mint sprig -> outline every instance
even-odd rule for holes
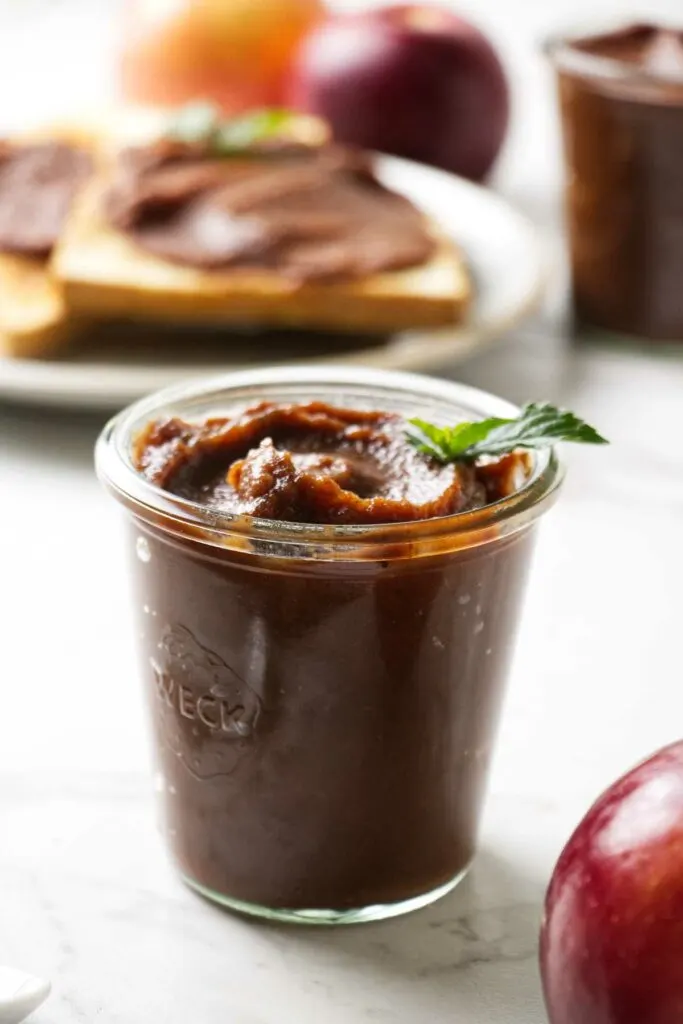
[[[276,137],[282,133],[293,117],[290,111],[278,108],[260,109],[229,119],[223,118],[219,109],[210,103],[197,103],[185,106],[174,112],[165,124],[163,133],[165,138],[187,144],[203,144],[215,155],[220,157],[238,155],[258,144]]]
[[[220,153],[225,154],[246,149],[256,144],[276,137],[283,132],[292,120],[292,115],[289,111],[277,108],[272,108],[255,111],[242,117],[223,122],[215,133],[213,143]]]
[[[163,125],[163,136],[173,141],[190,144],[203,142],[210,139],[220,124],[220,114],[218,110],[213,104],[200,102],[186,105],[171,113]]]
[[[518,417],[509,419],[495,417],[475,422],[464,422],[452,427],[440,427],[418,418],[409,420],[406,430],[407,439],[422,452],[445,464],[456,461],[473,461],[483,456],[501,456],[520,449],[534,450],[550,447],[561,441],[588,444],[604,444],[609,443],[594,428],[570,411],[557,408],[549,403],[526,403]]]

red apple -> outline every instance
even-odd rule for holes
[[[506,131],[509,108],[507,84],[502,66],[491,44],[479,30],[443,8],[426,4],[406,4],[332,18],[312,30],[305,38],[294,61],[289,96],[290,106],[328,119],[337,140],[418,160],[478,180],[486,176],[497,156]]]
[[[620,779],[596,802],[573,835],[556,865],[546,899],[546,910],[541,936],[541,966],[545,997],[551,1024],[678,1024],[683,1021],[683,741],[662,750]]]

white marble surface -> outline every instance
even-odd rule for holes
[[[34,1017],[35,1024],[135,1024],[157,1020],[169,1024],[307,1024],[363,1022],[465,1022],[469,1024],[531,1024],[542,1019],[537,990],[535,958],[540,882],[551,860],[547,838],[567,823],[543,800],[494,799],[481,857],[460,890],[429,910],[394,922],[339,930],[288,929],[246,923],[199,900],[177,882],[166,862],[138,778],[78,775],[60,777],[0,778],[0,805],[6,830],[0,849],[1,955],[53,974],[53,996]]]
[[[554,302],[523,332],[458,370],[459,378],[518,400],[537,396],[564,401],[595,422],[614,442],[606,451],[572,450],[563,498],[543,526],[493,771],[481,855],[467,883],[440,904],[411,918],[342,932],[296,931],[246,924],[208,906],[185,890],[167,867],[149,803],[145,731],[138,691],[118,512],[99,490],[92,473],[91,450],[100,422],[0,408],[0,666],[0,960],[54,981],[53,995],[34,1016],[35,1024],[189,1024],[352,1024],[357,1021],[445,1024],[541,1024],[544,1020],[536,968],[536,942],[541,897],[554,857],[591,797],[632,762],[680,734],[683,717],[679,632],[683,611],[683,458],[679,443],[683,381],[683,354],[575,346],[565,340]],[[500,186],[540,215],[556,202],[551,98],[538,88],[544,71],[531,58],[535,42],[562,10],[529,0],[479,0],[479,19],[494,27],[516,69],[519,105],[531,118],[528,134],[517,128],[499,173]],[[597,7],[583,1],[564,5],[569,20]],[[93,77],[96,60],[83,53]]]

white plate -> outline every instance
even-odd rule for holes
[[[380,345],[371,345],[359,339],[341,350],[333,345],[317,351],[315,357],[284,344],[281,337],[276,344],[255,354],[256,338],[225,336],[225,346],[198,342],[196,329],[192,331],[190,344],[161,345],[152,337],[124,346],[104,341],[58,360],[24,360],[0,357],[0,396],[45,405],[109,410],[120,407],[150,391],[190,377],[280,362],[346,362],[395,369],[424,370],[456,361],[509,330],[534,309],[541,299],[545,275],[543,253],[534,225],[494,193],[436,169],[390,157],[378,159],[379,175],[388,185],[404,193],[439,222],[463,250],[475,282],[476,296],[467,321],[458,327],[400,334]]]

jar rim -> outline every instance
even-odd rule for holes
[[[480,416],[515,417],[520,409],[506,400],[466,385],[429,376],[402,372],[328,365],[324,367],[274,367],[240,371],[195,380],[157,391],[125,408],[106,424],[96,444],[96,469],[101,482],[137,517],[174,534],[190,534],[196,540],[224,547],[228,536],[315,549],[321,546],[338,548],[347,558],[352,549],[465,536],[468,547],[520,529],[538,517],[552,498],[563,477],[563,467],[554,448],[536,453],[534,468],[527,482],[510,496],[477,509],[434,518],[387,524],[332,525],[285,522],[223,511],[172,494],[144,478],[131,461],[131,443],[144,425],[161,415],[183,415],[183,407],[197,401],[214,407],[239,405],[239,392],[254,388],[295,389],[316,386],[366,388],[377,394],[377,406],[382,409],[382,394],[415,399],[416,404],[432,401],[467,409]]]
[[[610,57],[580,49],[576,44],[587,38],[611,34],[630,28],[649,27],[649,22],[634,21],[629,24],[623,19],[611,18],[592,22],[552,33],[543,42],[542,49],[547,58],[559,69],[601,80],[620,83],[653,90],[679,88],[683,91],[683,77],[666,75],[614,57]],[[669,26],[672,31],[681,31],[681,25],[661,26],[666,30]]]

